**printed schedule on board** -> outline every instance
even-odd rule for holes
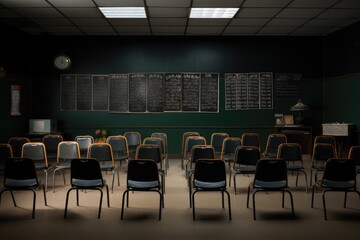
[[[273,77],[271,72],[262,72],[258,73],[225,73],[225,110],[238,110],[261,109],[273,109]]]

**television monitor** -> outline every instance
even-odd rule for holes
[[[56,121],[51,119],[30,119],[29,122],[29,133],[34,134],[46,134],[54,132],[56,132]]]

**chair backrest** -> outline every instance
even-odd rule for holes
[[[257,164],[255,173],[254,180],[269,182],[283,181],[287,183],[287,166],[286,161],[282,159],[270,158],[264,158],[259,160]]]
[[[75,137],[75,141],[79,144],[80,152],[80,153],[85,155],[86,156],[87,156],[88,146],[89,148],[90,144],[94,143],[94,138],[92,136],[88,135],[80,135]]]
[[[301,161],[302,163],[302,152],[300,144],[296,143],[283,143],[279,145],[278,151],[277,158],[281,158],[287,161],[295,162],[296,161]]]
[[[168,143],[167,134],[163,132],[153,132],[151,135],[151,137],[161,138],[163,141],[164,145],[164,149],[165,153],[168,153]]]
[[[190,136],[200,136],[200,133],[198,132],[184,132],[182,136],[182,149],[181,147],[182,152],[184,152],[186,139]]]
[[[37,185],[38,183],[37,176],[35,168],[35,165],[33,160],[29,158],[21,158],[15,157],[17,158],[10,158],[5,162],[4,169],[4,187],[8,187],[8,180],[25,180],[29,179],[34,180],[35,178]]]
[[[215,132],[217,133],[212,133],[211,138],[210,145],[214,146],[215,152],[221,152],[224,139],[230,136],[228,135],[230,134],[223,132]]]
[[[42,161],[44,162],[46,167],[48,167],[48,162],[46,150],[44,143],[38,142],[29,142],[31,143],[26,143],[23,145],[22,152],[22,158],[29,158],[33,160],[34,162],[38,162]]]
[[[326,161],[323,177],[323,180],[340,181],[348,182],[349,181],[353,181],[355,185],[356,183],[356,165],[355,160],[351,159],[343,158],[331,158]]]
[[[206,139],[202,136],[188,136],[186,139],[183,152],[183,157],[186,158],[188,154],[190,154],[192,150],[193,146],[198,145],[206,145]]]
[[[7,160],[8,158],[12,158],[13,156],[12,148],[10,144],[5,143],[1,143],[3,144],[0,144],[0,162],[3,162]]]
[[[160,149],[158,145],[150,144],[142,144],[138,146],[136,150],[135,159],[151,159],[157,163],[160,163],[162,167],[162,159]]]
[[[107,137],[106,142],[111,145],[114,157],[116,158],[116,156],[120,154],[124,154],[128,156],[129,158],[129,151],[128,147],[127,138],[124,136],[119,135],[115,136],[111,136]]]
[[[192,147],[191,152],[191,163],[195,163],[198,159],[215,159],[215,150],[213,146],[209,145],[196,145]]]
[[[210,183],[219,182],[223,182],[222,186],[217,185],[216,188],[226,187],[226,170],[224,161],[220,159],[200,159],[195,162],[194,175],[194,182],[198,181]],[[195,185],[196,187],[196,182]]]
[[[164,143],[162,139],[163,138],[152,137],[148,137],[143,140],[143,144],[150,144],[157,145],[159,147],[160,151],[160,152],[163,156],[165,153],[165,148]]]
[[[256,166],[258,161],[260,160],[261,156],[260,150],[255,146],[240,146],[236,148],[235,153],[234,164],[247,165],[251,165]]]
[[[274,156],[275,158],[277,155],[277,153],[279,145],[283,143],[287,143],[287,139],[286,135],[282,134],[269,134],[267,140],[265,152],[265,156],[270,155]]]
[[[260,138],[258,134],[256,133],[243,133],[241,137],[243,147],[244,146],[255,146],[259,148],[260,151]]]
[[[356,145],[351,147],[348,155],[348,158],[355,160],[357,166],[360,166],[360,145]]]
[[[335,154],[337,154],[336,151],[337,148],[336,141],[335,137],[327,135],[320,135],[316,136],[314,140],[314,144],[323,143],[331,144],[334,148]]]
[[[129,181],[148,182],[157,181],[159,186],[160,185],[159,181],[159,177],[157,164],[154,160],[150,159],[136,159],[138,160],[133,160],[129,161],[128,165],[127,178],[127,182]]]
[[[235,155],[235,152],[236,148],[242,145],[242,142],[240,138],[234,137],[228,137],[224,139],[222,146],[221,154],[220,158],[222,158],[227,155]]]
[[[14,158],[15,157],[21,157],[22,151],[22,147],[25,143],[29,143],[30,142],[29,138],[23,137],[12,137],[8,140],[8,144],[10,144],[12,148]]]
[[[141,144],[141,134],[138,132],[125,132],[124,135],[127,139],[128,145],[130,147],[136,147]]]
[[[73,141],[63,141],[59,143],[57,153],[57,163],[60,163],[60,161],[69,161],[72,159],[76,158],[80,158],[80,150],[79,145],[77,142]]]
[[[115,166],[115,162],[114,159],[111,145],[107,143],[94,143],[90,145],[88,149],[88,153],[87,158],[92,158],[97,160],[100,162],[111,162],[113,167]]]
[[[315,161],[326,161],[331,158],[335,158],[336,156],[334,148],[332,144],[324,143],[316,143],[318,144],[314,144],[313,152],[312,156],[312,160]]]
[[[102,175],[100,167],[100,164],[98,160],[91,158],[77,158],[71,160],[71,181],[72,183],[74,179],[81,180],[99,180],[103,181]]]
[[[58,145],[59,143],[63,141],[63,137],[60,135],[52,134],[48,134],[50,135],[45,135],[42,139],[42,141],[44,144],[46,148],[46,151],[48,155],[53,154],[57,155]]]

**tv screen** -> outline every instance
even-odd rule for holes
[[[54,120],[48,119],[30,119],[29,122],[29,133],[40,133],[42,134],[47,133],[51,133],[56,131],[56,124]]]

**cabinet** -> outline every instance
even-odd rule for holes
[[[312,138],[313,132],[312,127],[295,125],[289,125],[287,126],[276,126],[277,133],[281,133],[287,136],[287,142],[290,143],[299,143],[302,149],[302,153],[305,154],[311,155],[312,149]]]

